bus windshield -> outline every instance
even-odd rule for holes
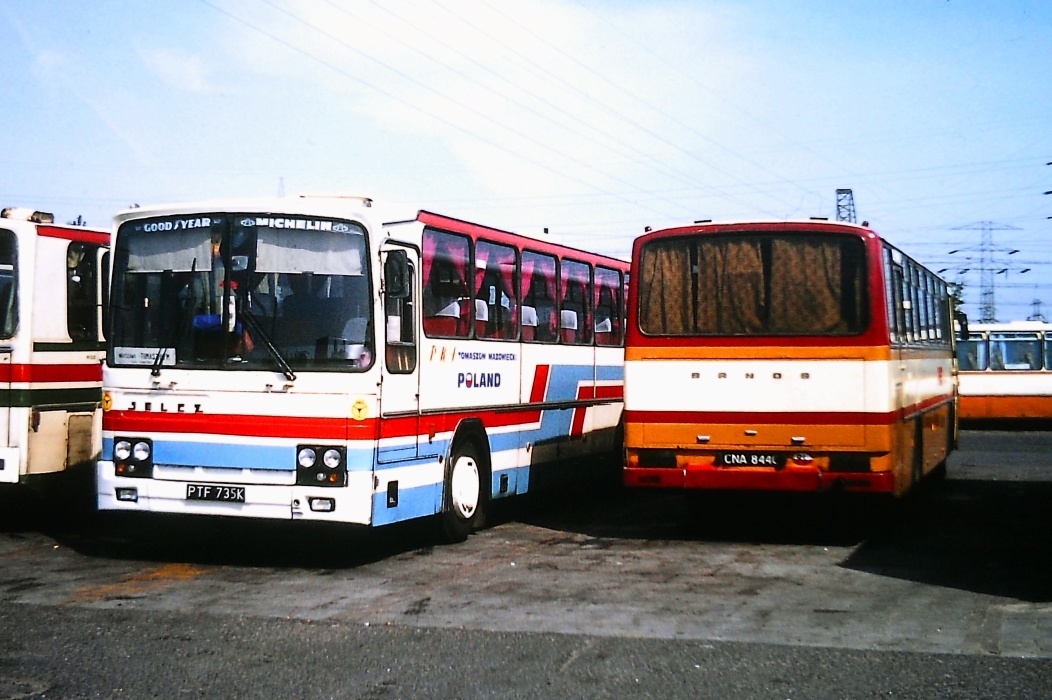
[[[639,277],[648,281],[640,287],[638,317],[641,330],[648,335],[763,336],[840,336],[864,333],[869,323],[864,244],[861,238],[818,234],[798,235],[760,231],[746,235],[681,236],[656,238],[641,249]]]
[[[372,311],[364,230],[353,222],[303,216],[216,213],[162,217],[128,222],[119,228],[113,268],[110,363],[115,366],[245,369],[277,369],[290,375],[292,369],[359,370],[371,366],[373,356]]]

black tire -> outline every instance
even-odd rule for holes
[[[485,513],[488,499],[486,470],[478,455],[477,447],[470,441],[462,441],[455,444],[447,464],[444,483],[444,505],[441,517],[443,533],[447,542],[453,543],[462,542],[473,532],[483,527],[485,522]]]

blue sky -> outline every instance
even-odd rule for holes
[[[809,1],[489,0],[153,0],[149,3],[7,0],[1,7],[0,75],[8,95],[0,120],[0,203],[49,210],[63,221],[82,216],[92,225],[108,225],[114,213],[130,205],[219,197],[332,192],[362,194],[403,209],[422,208],[506,229],[549,234],[561,242],[626,257],[633,238],[645,230],[703,219],[730,220],[836,217],[836,189],[852,188],[857,215],[900,247],[964,286],[968,313],[978,318],[982,229],[992,241],[986,265],[1006,272],[994,276],[999,320],[1027,318],[1037,298],[1052,321],[1052,191],[1052,46],[1052,3],[1042,0]]]

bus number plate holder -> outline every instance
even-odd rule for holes
[[[243,503],[245,502],[245,487],[238,487],[222,486],[206,484],[187,484],[186,500],[213,501]]]
[[[742,468],[768,468],[781,469],[786,465],[786,454],[767,452],[737,451],[724,451],[717,454],[715,463],[717,467]]]

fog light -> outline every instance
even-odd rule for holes
[[[332,498],[315,498],[313,497],[308,499],[310,508],[312,511],[321,512],[333,512],[335,509],[335,500]]]
[[[115,493],[117,501],[132,502],[137,502],[138,498],[137,492],[137,488],[121,487],[115,489]]]

